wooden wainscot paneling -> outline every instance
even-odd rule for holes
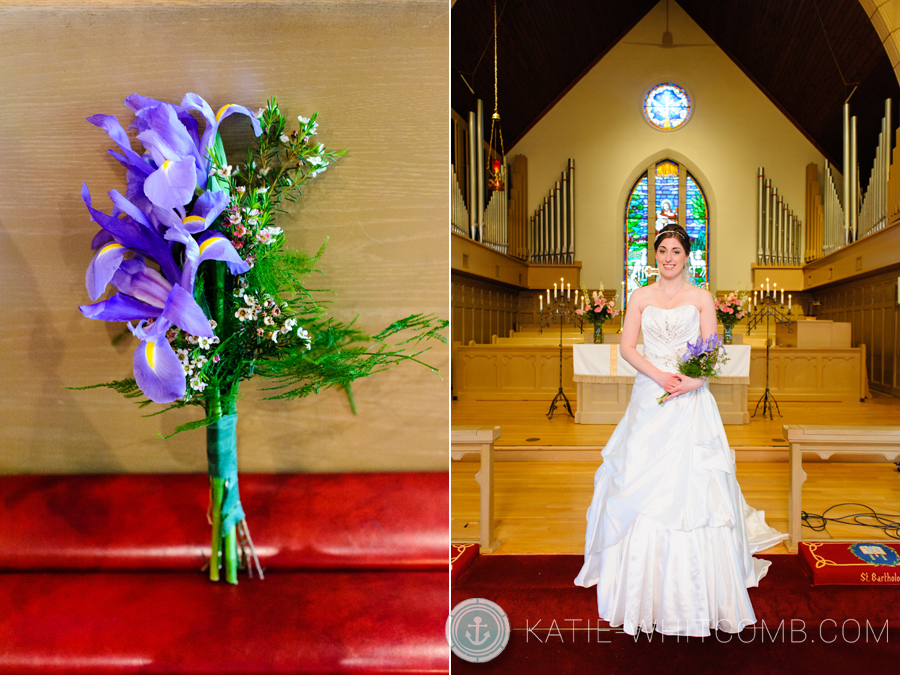
[[[451,276],[451,329],[453,341],[467,344],[472,341],[481,344],[490,344],[493,335],[506,335],[517,326],[517,315],[519,303],[517,292],[514,288],[453,272]]]
[[[900,320],[900,306],[897,302],[900,262],[895,269],[817,290],[814,297],[821,303],[817,308],[819,317],[849,323],[852,327],[851,345],[866,348],[865,371],[872,389],[900,397]],[[895,250],[894,255],[900,261],[900,256]]]
[[[457,346],[454,351],[453,388],[458,400],[551,400],[559,388],[559,346],[509,346],[472,344]],[[575,390],[573,379],[572,348],[563,346],[563,388],[570,397]]]
[[[575,423],[586,424],[617,424],[622,418],[630,400],[635,376],[596,376],[587,376],[579,375],[575,376],[577,387],[577,409],[575,415]]]
[[[864,397],[863,376],[863,352],[862,348],[840,349],[809,349],[772,347],[770,351],[769,374],[769,388],[777,402],[802,401],[832,401],[857,402]],[[764,394],[766,379],[766,349],[754,347],[751,353],[750,380],[748,395],[754,401]]]
[[[625,376],[575,375],[577,387],[577,409],[575,415],[575,423],[588,424],[617,424],[622,418],[630,400],[635,376]],[[724,424],[749,424],[748,397],[748,377],[724,377],[710,382],[709,388],[715,399]]]

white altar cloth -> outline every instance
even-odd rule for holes
[[[622,357],[619,351],[619,345],[611,344],[574,344],[573,349],[574,372],[575,380],[579,381],[579,376],[635,376],[637,371],[626,361]],[[726,345],[724,348],[729,359],[722,367],[721,377],[749,377],[751,345]],[[636,349],[643,354],[643,344],[638,344]]]

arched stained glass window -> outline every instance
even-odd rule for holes
[[[667,159],[653,164],[638,179],[629,193],[625,211],[625,271],[626,301],[635,289],[655,280],[655,258],[650,234],[655,237],[656,232],[669,223],[678,223],[685,227],[691,239],[691,254],[688,262],[691,279],[695,285],[708,288],[709,278],[709,224],[707,202],[704,191],[692,174],[676,162]]]

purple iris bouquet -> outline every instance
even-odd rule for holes
[[[688,377],[695,378],[701,378],[718,377],[721,372],[721,366],[729,360],[724,348],[722,341],[718,334],[714,333],[706,341],[698,337],[695,343],[687,342],[687,350],[682,356],[678,368],[679,372]],[[669,392],[664,392],[657,400],[658,404],[662,404],[669,396]]]
[[[422,340],[447,341],[442,332],[449,322],[419,314],[400,319],[374,336],[325,316],[326,301],[319,300],[303,285],[325,247],[312,255],[285,247],[284,233],[273,221],[284,200],[295,200],[304,184],[327,169],[344,151],[330,151],[315,140],[318,116],[298,117],[299,126],[291,131],[274,98],[257,113],[230,103],[215,112],[200,96],[189,92],[178,105],[133,94],[124,103],[135,115],[130,126],[143,150],[135,151],[128,133],[114,116],[94,115],[87,120],[107,133],[119,149],[108,152],[126,169],[126,194],[109,190],[111,214],[95,206],[86,184],[80,192],[93,222],[101,226],[92,243],[95,254],[87,269],[86,284],[92,303],[79,307],[86,318],[125,323],[137,342],[133,358],[133,377],[87,387],[109,387],[144,406],[157,402],[168,406],[154,414],[193,405],[203,408],[203,418],[180,426],[173,433],[206,427],[212,533],[210,579],[236,583],[239,564],[263,573],[254,553],[238,491],[236,430],[239,383],[257,375],[271,379],[270,398],[297,399],[336,385],[344,389],[355,412],[350,383],[403,360],[419,361]],[[242,162],[228,163],[219,128],[233,114],[248,119],[255,139]],[[102,299],[110,284],[116,291]]]

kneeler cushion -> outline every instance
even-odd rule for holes
[[[806,573],[814,585],[862,585],[869,586],[900,585],[900,543],[874,542],[810,542],[800,541],[798,549],[799,557]]]
[[[0,476],[0,570],[21,571],[56,570],[128,571],[133,570],[197,570],[205,563],[210,551],[210,529],[206,517],[209,496],[206,476],[199,474],[108,475]],[[447,521],[448,475],[444,472],[352,474],[241,474],[240,491],[251,536],[264,569],[421,569],[446,570],[449,529]]]
[[[448,580],[446,572],[401,571],[355,572],[278,572],[267,575],[264,581],[242,579],[238,586],[212,583],[199,573],[2,573],[0,581],[0,674],[83,673],[305,673],[448,672],[450,651],[443,633],[448,611]]]

